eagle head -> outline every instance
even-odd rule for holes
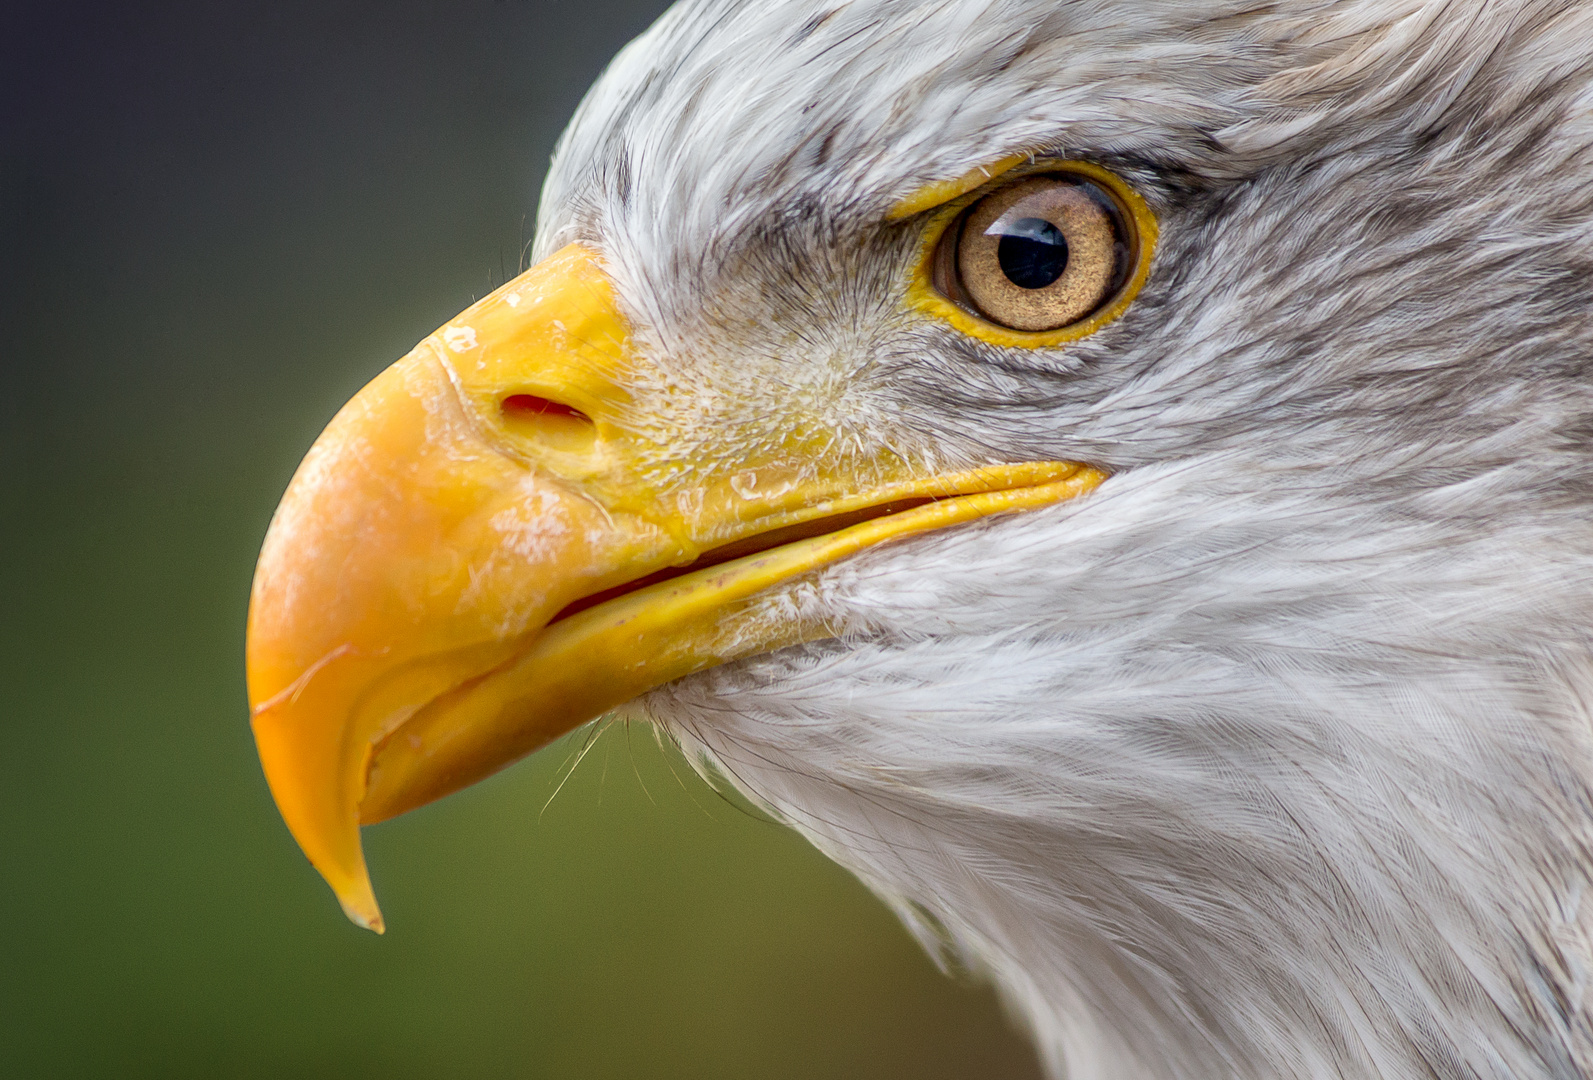
[[[562,137],[542,195],[533,267],[444,326],[350,401],[305,458],[267,534],[251,599],[248,656],[254,734],[286,823],[357,922],[380,929],[358,828],[457,790],[604,712],[644,719],[865,881],[931,945],[985,971],[1027,1022],[1057,1077],[1565,1077],[1593,1075],[1588,1005],[1593,672],[1593,7],[1557,0],[1136,0],[686,0],[615,58]]]

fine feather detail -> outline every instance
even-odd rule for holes
[[[562,139],[540,208],[539,253],[578,239],[602,252],[635,330],[635,436],[658,446],[659,482],[691,486],[691,467],[753,446],[774,454],[795,415],[831,440],[808,457],[885,449],[933,468],[1040,459],[1088,460],[1115,473],[1088,499],[883,546],[775,592],[748,620],[818,614],[841,629],[838,638],[716,668],[659,690],[630,707],[856,873],[938,949],[989,973],[1030,1026],[1053,1075],[1075,1078],[1593,1077],[1588,886],[1593,815],[1593,8],[1586,4],[1403,0],[1271,3],[719,0],[679,5],[614,60]],[[1054,350],[1003,349],[970,339],[904,304],[922,223],[887,221],[888,208],[915,190],[1017,152],[1087,159],[1115,169],[1149,201],[1162,230],[1150,281],[1123,317],[1092,337]]]

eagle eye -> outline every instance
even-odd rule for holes
[[[1025,334],[1045,334],[1047,338],[1011,343],[1048,344],[1084,335],[1120,312],[1143,281],[1155,224],[1142,200],[1110,173],[1084,163],[1069,163],[1062,167],[1026,176],[979,196],[956,211],[934,243],[929,279],[938,295],[988,325]]]

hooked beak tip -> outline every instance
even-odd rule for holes
[[[385,924],[368,881],[364,884],[363,895],[340,894],[338,898],[346,917],[357,926],[380,935],[385,933]]]

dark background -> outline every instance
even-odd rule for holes
[[[715,795],[641,729],[610,729],[572,771],[583,732],[464,794],[366,833],[390,932],[382,939],[349,926],[280,823],[254,760],[242,679],[242,628],[253,560],[271,512],[298,459],[341,402],[427,332],[515,271],[552,141],[605,61],[663,8],[625,0],[272,4],[9,3],[0,18],[0,1076],[13,1077],[1027,1077],[1036,1067],[988,992],[942,978],[866,891],[794,836]]]

